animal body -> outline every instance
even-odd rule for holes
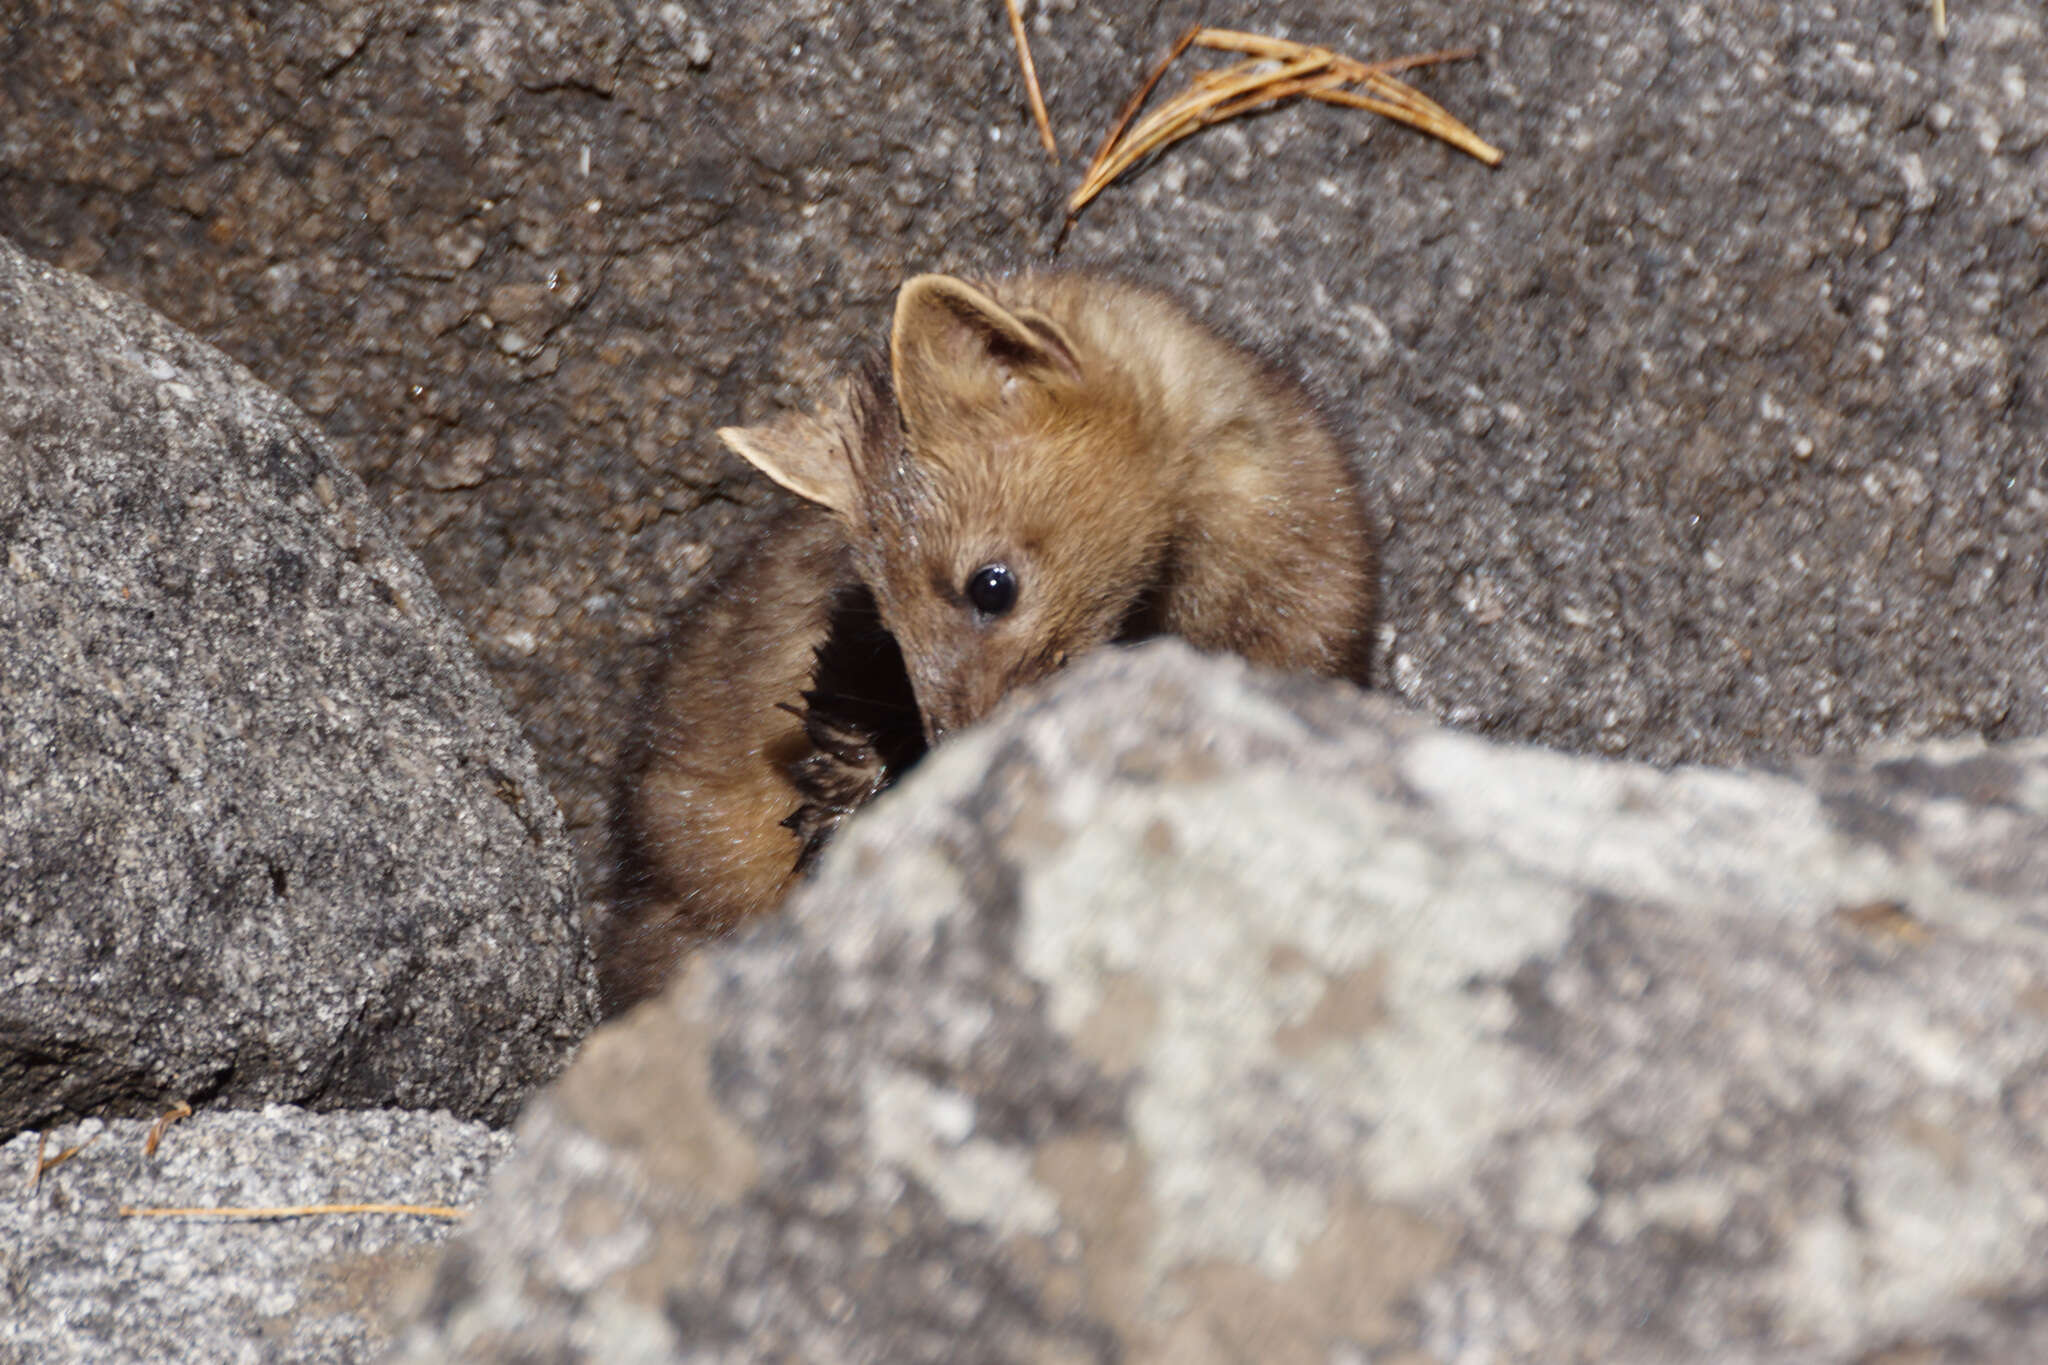
[[[693,605],[656,689],[625,810],[628,882],[599,946],[608,1013],[653,992],[690,947],[776,905],[834,827],[925,750],[1086,651],[1112,641],[1166,633],[1270,667],[1363,679],[1376,595],[1376,544],[1355,472],[1300,385],[1153,291],[1088,275],[1038,272],[984,283],[924,274],[899,291],[886,365],[842,381],[817,410],[718,433],[727,445],[795,497]]]

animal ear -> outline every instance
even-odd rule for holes
[[[790,411],[761,426],[720,428],[717,434],[726,446],[780,486],[843,517],[852,516],[858,483],[852,452],[857,448],[851,395],[843,384],[817,415]]]
[[[1077,382],[1081,374],[1072,343],[1061,328],[1050,319],[1028,310],[1009,310],[986,293],[955,277],[927,273],[909,280],[899,292],[891,337],[892,375],[898,399],[910,427],[916,431],[949,406],[968,405],[993,397],[1014,379],[1022,378],[1044,383]]]

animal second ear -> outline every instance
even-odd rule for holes
[[[1044,381],[1078,380],[1081,372],[1070,340],[1056,323],[1035,313],[1010,310],[979,288],[951,276],[929,274],[912,278],[899,292],[891,338],[892,376],[900,405],[913,428],[949,403],[968,404],[986,400],[1019,376]]]
[[[855,438],[851,394],[841,389],[817,415],[790,411],[761,426],[720,428],[716,434],[728,447],[783,488],[846,518],[853,510],[857,476],[853,464]]]

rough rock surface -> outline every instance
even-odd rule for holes
[[[153,1156],[144,1152],[148,1122],[88,1120],[43,1134],[21,1134],[0,1149],[0,1361],[10,1365],[289,1365],[375,1358],[425,1287],[429,1251],[454,1225],[444,1219],[405,1215],[335,1215],[259,1221],[120,1217],[119,1208],[266,1207],[375,1202],[465,1207],[476,1199],[488,1171],[512,1144],[510,1134],[438,1113],[315,1114],[273,1105],[259,1112],[199,1115],[168,1127]],[[41,1135],[46,1159],[76,1146],[83,1150],[29,1187]]]
[[[0,244],[0,882],[0,1136],[61,1115],[158,1113],[176,1101],[435,1108],[500,1121],[559,1066],[591,1021],[591,985],[571,855],[528,748],[418,567],[304,417],[234,364],[142,307]]]
[[[522,1120],[520,1147],[440,1266],[427,1317],[406,1337],[406,1360],[1035,1361],[1223,1362],[2025,1360],[2048,1352],[2048,955],[2048,743],[1947,745],[1781,772],[1669,769],[1506,746],[1440,729],[1384,700],[1160,646],[1084,664],[1055,691],[956,741],[844,834],[785,922],[696,960],[670,992],[602,1030]]]
[[[596,873],[613,755],[662,617],[760,495],[710,433],[801,398],[831,364],[880,339],[888,294],[912,270],[1039,258],[1055,233],[1058,198],[1151,59],[1190,21],[1283,31],[1371,56],[1476,43],[1485,56],[1416,78],[1507,152],[1497,172],[1357,112],[1310,105],[1196,136],[1087,211],[1066,254],[1185,288],[1210,313],[1296,361],[1356,432],[1390,529],[1382,678],[1404,697],[1467,728],[1652,759],[1739,760],[1941,732],[2014,736],[2048,729],[2047,512],[2048,272],[2048,18],[2037,0],[1955,2],[1945,45],[1918,0],[1397,3],[1045,0],[1029,29],[1067,159],[1055,171],[1030,132],[1002,7],[725,0],[493,5],[357,0],[280,10],[189,0],[140,7],[48,0],[0,35],[0,233],[133,292],[235,355],[316,415],[395,517],[513,700]]]

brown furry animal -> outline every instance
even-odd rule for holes
[[[798,499],[703,596],[658,685],[640,775],[627,803],[629,885],[599,947],[608,1012],[654,992],[689,946],[774,907],[834,826],[934,742],[984,716],[1006,696],[1104,642],[1165,633],[1266,666],[1363,679],[1376,591],[1376,545],[1354,472],[1300,386],[1151,291],[1080,274],[1029,274],[984,284],[925,274],[902,286],[890,340],[890,370],[844,381],[819,411],[719,433],[725,443]]]

